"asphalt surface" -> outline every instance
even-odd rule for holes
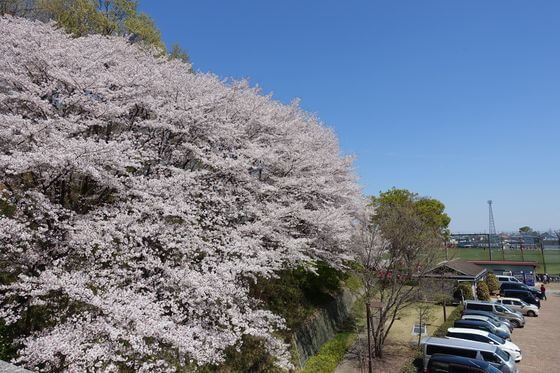
[[[541,302],[540,316],[536,317],[525,317],[526,323],[525,328],[516,328],[512,335],[512,342],[516,344],[521,348],[523,357],[522,361],[517,364],[521,373],[556,373],[560,372],[560,284],[547,284],[547,294],[548,300]]]

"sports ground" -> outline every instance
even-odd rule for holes
[[[497,260],[535,261],[538,262],[537,273],[544,273],[543,255],[542,255],[540,250],[523,250],[523,252],[518,249],[503,250],[496,248],[492,248],[492,259]],[[451,248],[449,251],[449,258],[461,258],[469,260],[490,260],[490,254],[488,248]],[[560,250],[548,250],[544,250],[544,261],[546,264],[546,272],[549,274],[560,274]]]

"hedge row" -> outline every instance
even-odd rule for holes
[[[461,304],[457,306],[447,318],[447,321],[446,321],[442,324],[434,331],[433,336],[438,337],[444,337],[447,333],[447,329],[453,326],[454,322],[459,319],[461,318],[461,313],[463,310],[463,305]]]

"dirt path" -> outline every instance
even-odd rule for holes
[[[383,359],[374,361],[373,368],[374,373],[379,373],[398,372],[408,359],[411,353],[410,345],[402,343],[390,342],[385,347]],[[364,361],[364,366],[360,368],[360,362],[347,356],[341,364],[336,368],[335,373],[363,373],[368,371]]]

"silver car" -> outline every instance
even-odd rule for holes
[[[503,297],[495,300],[496,303],[501,304],[509,308],[519,312],[525,315],[534,317],[539,315],[539,308],[535,305],[529,304],[517,298],[511,298]]]
[[[511,334],[511,330],[508,327],[508,326],[500,322],[497,322],[491,318],[486,316],[478,315],[469,315],[467,314],[462,316],[462,319],[469,320],[475,320],[486,321],[492,324],[493,326],[502,331]]]
[[[474,310],[492,312],[497,315],[504,318],[508,319],[514,327],[524,327],[525,323],[525,320],[522,314],[516,311],[511,310],[505,306],[498,304],[494,302],[482,301],[474,301],[470,300],[465,302],[465,310]]]

